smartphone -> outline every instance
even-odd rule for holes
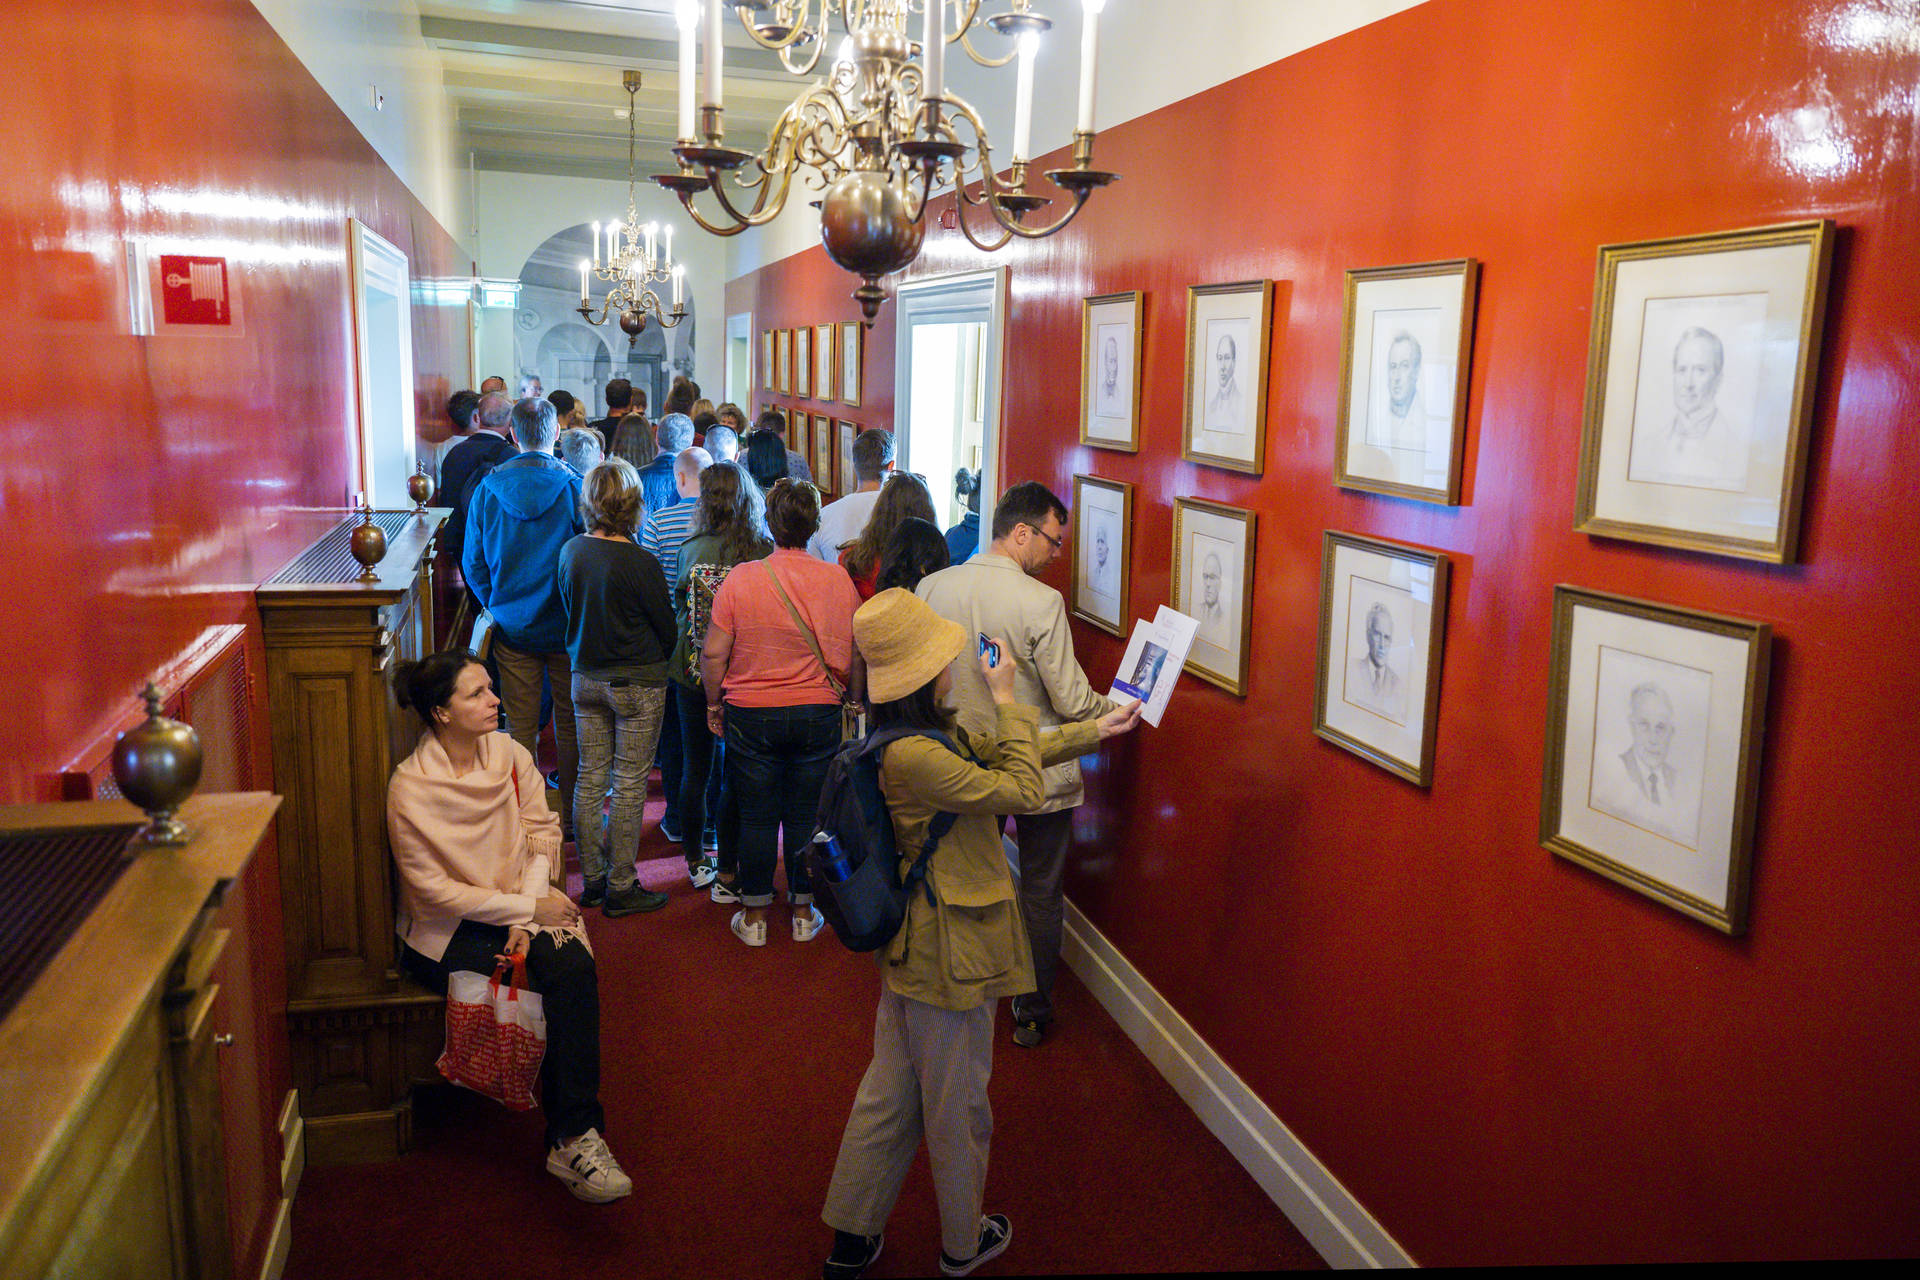
[[[983,633],[978,633],[979,653],[987,656],[989,667],[997,668],[1001,654],[1000,646]]]

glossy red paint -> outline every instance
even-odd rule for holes
[[[1064,234],[985,259],[952,232],[932,231],[916,275],[1007,263],[1011,290],[1003,475],[1068,487],[1078,471],[1135,484],[1133,609],[1148,614],[1169,592],[1172,497],[1200,495],[1260,512],[1251,690],[1245,700],[1184,680],[1165,721],[1100,756],[1083,811],[1069,894],[1416,1259],[1431,1265],[1914,1254],[1920,1243],[1910,1190],[1920,1176],[1920,998],[1912,710],[1920,704],[1920,667],[1888,649],[1907,633],[1920,527],[1920,289],[1919,54],[1911,6],[1891,0],[1801,0],[1720,10],[1666,0],[1434,0],[1100,135],[1099,161],[1124,175]],[[1572,517],[1596,248],[1599,244],[1828,216],[1841,226],[1815,414],[1800,564],[1773,567],[1576,535]],[[1542,851],[1537,843],[1552,587],[1560,581],[1767,620],[1776,634],[1749,936],[1730,940]],[[1345,269],[1463,257],[1484,263],[1471,377],[1464,506],[1455,509],[1336,490],[1331,480]],[[1434,786],[1421,791],[1312,736],[1321,534],[1333,528],[1446,550],[1454,559]],[[1277,279],[1265,476],[1257,479],[1179,461],[1186,285],[1264,277]],[[1133,287],[1146,290],[1144,447],[1137,457],[1080,447],[1076,429],[1080,298]],[[729,291],[800,292],[779,314],[801,323],[853,285],[815,249]],[[1076,626],[1083,665],[1105,679],[1123,643]]]
[[[29,0],[8,6],[9,36],[38,55],[21,61],[9,81],[10,181],[0,185],[0,328],[13,335],[9,408],[0,418],[0,512],[11,539],[5,559],[16,659],[0,670],[0,801],[49,798],[50,776],[123,713],[142,680],[212,624],[245,622],[257,690],[264,667],[250,590],[338,517],[354,486],[351,325],[347,299],[346,218],[356,216],[409,255],[413,278],[468,275],[467,260],[246,0],[181,0],[102,7]],[[245,1068],[227,1071],[227,1114],[258,1116],[258,1127],[229,1131],[228,1162],[237,1275],[258,1273],[278,1200],[280,1142],[273,1122],[288,1086],[277,865],[271,836],[224,909],[233,934],[220,1019],[249,1050]],[[135,239],[161,251],[226,258],[236,308],[232,325],[135,338],[128,322],[125,245]],[[423,424],[436,424],[448,385],[466,377],[466,312],[416,298],[414,363]],[[254,706],[260,779],[269,780],[264,707]]]

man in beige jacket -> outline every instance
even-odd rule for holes
[[[1041,727],[1099,719],[1117,705],[1093,689],[1076,660],[1066,606],[1059,592],[1036,578],[1064,549],[1067,509],[1057,496],[1037,481],[1011,487],[995,507],[989,547],[975,558],[922,579],[916,593],[942,616],[960,624],[970,636],[1005,636],[1013,650],[1002,658],[1016,663],[1016,701],[1039,710]],[[1019,855],[1021,913],[1032,945],[1035,991],[1013,999],[1016,1044],[1037,1048],[1053,1015],[1051,992],[1059,958],[1063,913],[1062,872],[1072,833],[1072,812],[1083,796],[1078,760],[1069,760],[1044,770],[1044,801],[1035,812],[1015,815]],[[967,730],[985,733],[995,728],[995,705],[978,666],[977,643],[952,664],[950,704]]]

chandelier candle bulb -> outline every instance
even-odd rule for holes
[[[679,141],[688,142],[694,141],[695,97],[695,36],[699,13],[698,0],[680,0],[677,14],[679,37],[678,125]]]
[[[597,267],[602,261],[602,246],[601,223],[596,221],[592,223],[592,262]]]
[[[663,230],[663,236],[664,242],[661,261],[662,267],[672,267],[671,249],[673,233],[673,228],[671,224],[667,224]]]
[[[587,305],[590,297],[588,276],[590,264],[588,260],[584,259],[579,263],[582,306]],[[596,232],[596,245],[597,243],[597,230]]]
[[[672,270],[672,298],[674,307],[678,308],[683,305],[684,297],[684,266],[675,265]]]
[[[718,109],[722,107],[722,9],[728,6],[728,0],[710,0],[707,10],[707,22],[703,106]]]
[[[1094,130],[1094,105],[1096,82],[1097,19],[1105,0],[1084,0],[1078,109],[1076,131],[1091,134]]]
[[[656,232],[656,224],[650,223],[644,228],[645,240],[645,263],[649,270],[653,268],[655,256]]]
[[[923,37],[925,64],[925,83],[924,98],[937,99],[944,97],[944,61],[946,0],[927,0]]]
[[[1016,164],[1030,158],[1029,152],[1033,83],[1033,60],[1038,40],[1034,33],[1026,33],[1019,38],[1012,158]]]

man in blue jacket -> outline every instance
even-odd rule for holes
[[[513,405],[510,428],[521,452],[497,466],[474,487],[468,507],[462,566],[469,587],[495,620],[494,654],[500,674],[500,693],[511,736],[532,753],[536,750],[543,673],[551,685],[558,759],[562,826],[569,831],[578,754],[566,642],[567,621],[558,581],[559,554],[566,541],[583,532],[580,476],[553,454],[558,420],[552,403],[529,397]]]

